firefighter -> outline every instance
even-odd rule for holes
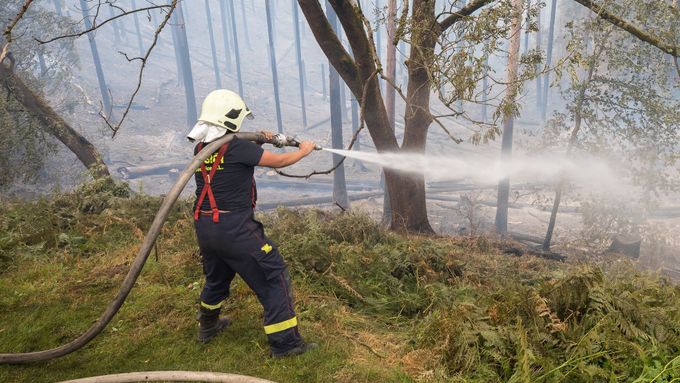
[[[228,319],[219,317],[221,306],[230,293],[230,284],[237,273],[255,293],[264,309],[264,331],[267,335],[273,358],[300,354],[318,346],[304,341],[298,330],[298,320],[295,313],[291,283],[287,267],[275,244],[265,236],[262,224],[253,217],[257,196],[254,174],[254,166],[278,168],[294,164],[312,152],[316,144],[309,141],[302,142],[297,151],[281,153],[267,151],[251,141],[235,138],[229,143],[224,145],[204,162],[195,174],[197,200],[194,208],[195,230],[202,258],[206,282],[200,296],[198,340],[206,343],[230,324]],[[204,144],[230,133],[238,132],[245,117],[252,118],[252,113],[238,94],[221,88],[210,93],[203,102],[199,120],[187,137],[190,141],[198,141],[193,154],[201,150]],[[261,132],[270,138],[272,133]]]

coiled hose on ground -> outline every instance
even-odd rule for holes
[[[0,354],[0,364],[20,364],[44,361],[64,356],[81,348],[98,335],[107,325],[119,310],[133,287],[140,274],[154,244],[174,204],[191,177],[202,162],[206,159],[222,145],[229,142],[235,137],[260,143],[268,142],[263,134],[256,133],[237,133],[226,135],[207,145],[198,153],[182,172],[178,179],[164,199],[149,229],[129,271],[126,276],[117,294],[97,321],[87,331],[71,342],[55,348],[42,351],[22,353],[8,353]]]
[[[160,381],[166,382],[169,381],[193,382],[197,381],[204,382],[233,383],[273,383],[271,381],[247,376],[223,373],[209,372],[179,371],[153,371],[149,372],[137,372],[99,376],[72,380],[60,382],[61,383],[124,383]]]

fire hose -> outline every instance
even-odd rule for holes
[[[235,138],[253,141],[260,144],[269,143],[278,147],[287,146],[299,146],[300,142],[295,138],[279,134],[270,139],[259,133],[235,133],[226,135],[205,146],[193,159],[182,172],[176,182],[165,197],[146,235],[130,269],[124,279],[115,298],[109,304],[98,320],[85,332],[71,342],[55,348],[41,351],[22,353],[8,353],[0,354],[0,364],[18,364],[44,361],[64,356],[81,348],[98,335],[104,329],[119,310],[123,304],[138,278],[149,255],[174,204],[191,177],[202,162],[224,144],[229,142]],[[316,146],[317,150],[322,148]]]

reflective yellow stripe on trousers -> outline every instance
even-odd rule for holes
[[[290,319],[285,321],[273,324],[264,326],[264,330],[266,334],[270,334],[286,330],[290,328],[294,327],[298,325],[297,319],[298,318],[294,317]]]
[[[201,301],[201,306],[210,310],[214,310],[218,309],[222,307],[222,302],[219,303],[215,305],[210,305],[206,303]]]

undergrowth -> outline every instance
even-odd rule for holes
[[[255,375],[278,381],[400,382],[409,381],[446,382],[670,382],[680,376],[680,288],[664,279],[637,271],[630,261],[611,262],[607,266],[573,261],[558,263],[529,256],[517,257],[501,254],[498,243],[483,237],[444,238],[401,235],[386,231],[364,213],[333,214],[316,210],[280,210],[259,216],[289,264],[297,292],[297,304],[303,334],[323,347],[303,357],[272,362],[267,356],[266,340],[260,329],[261,309],[254,296],[240,280],[225,307],[234,321],[230,335],[221,336],[207,348],[195,343],[193,313],[202,281],[199,255],[196,248],[189,201],[178,202],[163,230],[156,255],[152,255],[131,296],[107,330],[89,346],[65,358],[30,366],[0,366],[1,381],[50,381],[104,373],[157,369],[205,369]],[[161,201],[157,198],[134,195],[124,186],[102,180],[69,194],[57,195],[31,202],[2,201],[0,214],[0,352],[37,350],[71,340],[96,319],[116,290]]]

